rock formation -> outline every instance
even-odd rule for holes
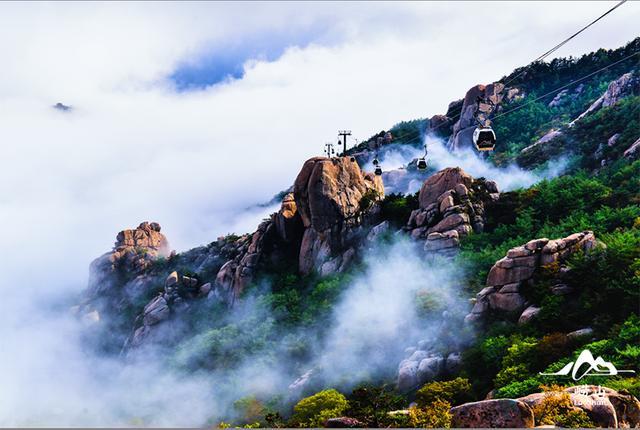
[[[135,229],[124,230],[118,233],[113,249],[94,260],[90,265],[88,287],[83,295],[82,304],[79,310],[81,313],[94,312],[100,312],[105,308],[111,308],[115,311],[121,311],[130,299],[142,295],[149,287],[144,271],[159,257],[167,257],[169,253],[169,244],[164,235],[160,232],[161,228],[158,223],[143,222]],[[128,283],[121,288],[119,287],[123,278],[129,279]]]
[[[640,402],[633,395],[623,394],[609,388],[587,385],[566,388],[563,392],[553,392],[535,393],[518,399],[533,408],[549,397],[567,393],[573,406],[584,411],[597,426],[608,428],[632,428],[640,426]]]
[[[486,202],[490,200],[496,200],[499,196],[496,184],[492,181],[476,180],[459,168],[447,168],[430,177],[424,182],[420,190],[419,197],[420,208],[412,212],[406,228],[414,239],[425,240],[424,249],[428,252],[434,252],[443,255],[451,255],[457,251],[460,237],[464,236],[473,231],[482,231],[484,227],[484,207]]]
[[[454,352],[444,355],[440,353],[433,351],[411,347],[406,350],[410,353],[409,357],[399,363],[397,385],[399,391],[404,392],[418,388],[422,384],[437,379],[445,375],[452,375],[459,371],[461,364],[461,354]]]
[[[532,409],[525,402],[512,399],[493,399],[463,404],[451,409],[452,419],[452,427],[459,428],[530,428],[534,427],[534,417]]]
[[[591,104],[587,110],[581,114],[568,125],[571,126],[586,116],[591,114],[603,108],[611,106],[615,104],[621,99],[628,96],[640,94],[640,76],[636,73],[630,72],[624,74],[614,81],[609,84],[607,90],[603,93],[601,97]]]
[[[504,316],[517,316],[523,323],[532,319],[538,311],[535,306],[527,308],[530,304],[521,293],[521,288],[525,282],[530,282],[541,267],[554,263],[563,263],[568,256],[577,251],[588,251],[596,247],[596,240],[592,231],[584,231],[561,239],[551,240],[544,238],[532,240],[521,246],[509,250],[504,258],[496,262],[489,272],[485,288],[477,294],[474,306],[470,314],[466,316],[466,321],[481,321],[491,314],[496,314]],[[553,294],[564,294],[569,292],[566,285],[559,283],[552,288]]]
[[[335,272],[349,262],[355,252],[351,246],[353,241],[361,232],[359,228],[365,221],[371,207],[377,201],[384,197],[384,189],[381,178],[369,173],[364,175],[358,165],[348,157],[332,158],[315,157],[305,162],[294,183],[294,197],[296,206],[304,227],[299,256],[299,271],[304,274],[310,273],[314,268],[319,269],[324,274]]]
[[[459,114],[459,118],[453,126],[452,132],[447,145],[450,150],[457,150],[463,148],[473,146],[472,136],[477,124],[474,116],[477,106],[476,99],[480,97],[487,101],[491,101],[496,107],[502,102],[503,96],[504,85],[500,83],[494,83],[487,85],[477,85],[468,90],[466,94]],[[491,115],[495,108],[489,104],[481,103],[479,109],[482,115],[487,116]]]
[[[280,210],[261,223],[254,233],[220,238],[208,245],[179,254],[169,254],[168,244],[157,223],[144,222],[137,228],[120,232],[113,250],[92,262],[89,285],[82,302],[75,310],[87,322],[102,322],[104,314],[117,321],[116,325],[102,324],[107,331],[120,332],[113,344],[125,342],[125,350],[141,346],[156,339],[166,339],[166,333],[180,331],[161,328],[177,314],[186,310],[196,301],[207,298],[233,305],[256,276],[262,261],[297,261],[301,274],[317,270],[323,275],[345,270],[355,257],[357,247],[367,239],[370,243],[389,226],[383,223],[370,232],[377,223],[377,202],[385,195],[381,177],[363,173],[350,157],[337,158],[314,158],[306,162],[296,180],[292,192],[284,196]],[[167,257],[161,263],[157,257]],[[133,314],[137,318],[122,316]]]
[[[572,406],[578,410],[583,410],[598,427],[613,428],[637,428],[640,424],[640,400],[629,394],[624,394],[608,388],[589,385],[567,387],[562,391],[551,391],[536,393],[517,399],[498,399],[486,400],[464,404],[451,409],[452,419],[452,427],[471,428],[503,428],[508,427],[530,428],[542,424],[535,422],[534,411],[537,406],[546,399],[557,396],[567,395]]]
[[[623,156],[630,159],[636,159],[640,157],[640,138],[638,138],[631,146],[624,151]]]

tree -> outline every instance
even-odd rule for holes
[[[349,406],[347,399],[335,389],[327,389],[301,400],[294,406],[294,413],[291,419],[291,423],[295,426],[302,427],[321,427],[327,419],[342,416]]]

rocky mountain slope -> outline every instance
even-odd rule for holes
[[[258,225],[253,233],[223,236],[205,246],[182,252],[172,251],[158,223],[146,222],[117,234],[114,248],[91,263],[88,287],[73,310],[86,326],[87,343],[97,350],[127,360],[142,354],[165,358],[182,371],[234,372],[247,358],[259,354],[267,367],[288,362],[287,390],[258,393],[248,401],[255,414],[240,406],[212,419],[228,419],[240,424],[305,426],[324,423],[338,425],[531,427],[540,423],[618,426],[640,426],[640,383],[637,376],[608,378],[605,404],[597,408],[577,407],[575,388],[560,388],[576,381],[539,375],[559,370],[585,347],[624,368],[637,371],[640,337],[640,81],[637,61],[619,62],[592,78],[540,99],[538,95],[562,87],[586,72],[612,64],[640,46],[638,39],[618,50],[591,54],[582,58],[534,64],[507,77],[520,76],[506,87],[501,81],[472,87],[461,100],[451,102],[446,113],[398,125],[367,140],[339,158],[314,157],[303,163],[290,192],[284,195],[280,210]],[[314,395],[327,405],[302,421],[305,398],[292,409],[301,396],[334,386],[309,376],[317,369],[314,358],[322,352],[340,298],[371,265],[370,253],[403,240],[429,271],[451,266],[461,311],[445,306],[437,293],[416,292],[407,315],[419,314],[416,324],[425,324],[421,336],[397,340],[406,353],[388,364],[388,373],[353,377],[336,388],[351,390],[349,398],[327,389]],[[457,166],[417,172],[414,159],[401,169],[379,176],[363,171],[375,154],[392,148],[420,146],[425,134],[442,139],[451,152],[470,147],[476,96],[480,95],[493,103],[480,106],[499,136],[496,151],[483,161],[498,166],[516,161],[528,169],[555,163],[560,156],[571,158],[564,175],[519,191],[499,192],[500,184],[486,178],[475,178]],[[385,193],[385,188],[398,189],[412,179],[422,184],[417,194]],[[257,302],[266,316],[254,321],[245,311]],[[553,383],[552,394],[538,393]],[[271,407],[270,398],[286,399]],[[593,386],[585,397],[596,395]]]

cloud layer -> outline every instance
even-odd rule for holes
[[[75,374],[74,364],[83,357],[65,327],[65,300],[85,287],[89,261],[110,248],[117,232],[145,220],[159,221],[175,249],[181,250],[213,240],[219,235],[238,229],[251,229],[252,219],[241,220],[244,209],[289,186],[305,158],[321,153],[322,143],[335,139],[338,128],[351,128],[361,140],[398,121],[444,112],[448,103],[477,83],[491,81],[528,61],[609,7],[610,3],[588,2],[578,9],[572,3],[459,3],[304,3],[4,3],[0,4],[0,53],[4,78],[0,82],[0,137],[3,165],[0,171],[0,233],[4,248],[1,270],[0,338],[5,346],[1,359],[7,383],[0,383],[0,423],[10,418],[14,403],[30,401],[30,389],[49,377],[61,386]],[[170,77],[185,64],[195,65],[240,41],[275,35],[277,58],[252,58],[253,53],[239,55],[243,76],[197,91],[179,93]],[[616,47],[635,37],[640,5],[630,2],[557,54],[577,54],[601,47]],[[86,391],[61,390],[60,401],[89,398]],[[58,101],[74,107],[65,113],[50,107]],[[477,36],[478,22],[490,29]]]

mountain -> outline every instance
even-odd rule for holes
[[[535,423],[594,425],[604,421],[595,408],[572,409],[568,393],[554,403],[545,397],[526,403],[543,385],[571,383],[560,376],[540,376],[562,369],[586,348],[623,369],[639,371],[640,309],[640,104],[639,38],[616,50],[600,50],[585,56],[530,64],[491,84],[474,86],[462,98],[451,102],[444,113],[401,123],[380,132],[338,157],[306,159],[290,190],[282,194],[281,209],[261,222],[253,233],[223,236],[206,245],[183,252],[173,252],[158,223],[146,222],[118,233],[114,248],[92,262],[88,287],[72,311],[86,324],[86,344],[96,353],[116,357],[126,363],[142,359],[163,363],[168,372],[215,374],[215,389],[226,394],[224,411],[211,416],[212,423],[306,426],[315,425],[424,426],[473,425],[531,426]],[[629,374],[605,380],[611,388],[607,424],[640,424],[640,379]],[[498,139],[491,155],[470,154],[478,97],[491,101],[478,108],[490,120]],[[406,161],[400,169],[388,169],[380,176],[365,171],[376,156],[384,166],[393,155]],[[500,184],[515,175],[535,178],[526,188]],[[427,142],[427,170],[416,169],[423,143]],[[466,166],[485,175],[475,177]]]

